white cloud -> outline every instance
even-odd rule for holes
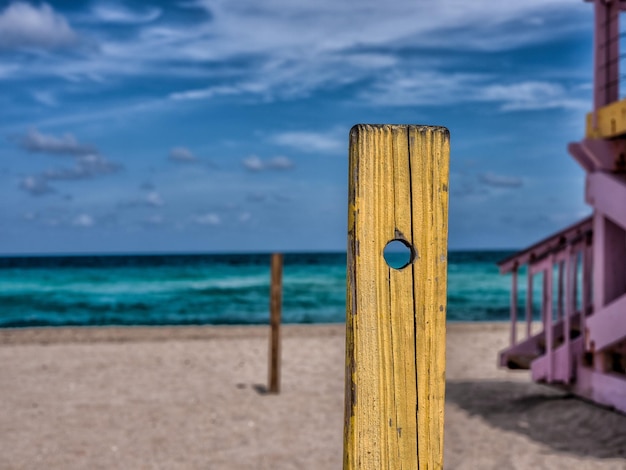
[[[327,132],[293,131],[280,133],[275,135],[270,138],[271,142],[279,145],[296,149],[300,151],[315,153],[331,153],[343,151],[347,145],[347,137],[341,137],[339,130],[334,130]]]
[[[28,193],[34,196],[39,196],[50,193],[54,192],[54,189],[48,184],[47,179],[36,176],[26,176],[21,180],[19,184],[19,188]]]
[[[295,2],[284,0],[227,2],[208,0],[195,3],[210,12],[188,23],[170,21],[170,15],[160,15],[158,23],[135,25],[131,34],[118,35],[109,28],[95,28],[89,32],[90,44],[84,43],[76,55],[41,55],[35,65],[15,55],[10,57],[0,66],[0,77],[34,79],[63,77],[74,82],[75,89],[92,89],[94,81],[122,89],[125,79],[172,78],[162,96],[149,98],[140,103],[130,100],[121,105],[111,100],[101,108],[56,114],[48,123],[99,121],[124,114],[166,111],[192,100],[219,99],[257,103],[306,97],[320,90],[330,91],[351,85],[349,105],[386,106],[447,106],[458,103],[484,102],[503,111],[514,111],[551,108],[588,108],[586,100],[577,99],[583,92],[572,93],[576,86],[570,70],[543,68],[541,72],[529,73],[524,80],[542,83],[552,74],[565,93],[545,101],[537,88],[534,92],[538,99],[516,99],[513,95],[503,98],[493,86],[516,87],[507,76],[511,69],[493,71],[489,77],[475,73],[481,57],[471,60],[462,56],[464,50],[490,51],[510,49],[551,40],[589,29],[590,5],[569,0],[529,0],[522,2],[500,2],[448,0],[399,0],[390,6],[373,0],[364,0],[357,10],[334,0]],[[120,3],[101,1],[91,11],[99,11],[105,19],[149,19],[159,9],[138,5],[129,10]],[[288,134],[281,145],[288,147],[302,144],[313,152],[344,152],[344,136],[327,136],[331,140],[289,141]],[[38,102],[52,104],[57,90],[52,89],[49,96],[39,95]],[[415,48],[427,50],[425,54],[418,53]]]
[[[109,23],[131,24],[146,23],[152,22],[160,17],[162,13],[162,9],[154,7],[146,8],[142,11],[133,11],[120,4],[113,4],[101,3],[92,8],[92,13],[95,17],[96,20]]]
[[[333,88],[358,82],[395,65],[398,60],[392,53],[378,54],[366,54],[356,51],[333,51],[321,54],[303,61],[301,57],[308,57],[308,53],[293,51],[289,57],[282,57],[284,50],[271,51],[263,51],[261,56],[239,67],[228,76],[221,79],[229,81],[227,86],[219,83],[202,88],[179,91],[169,94],[171,100],[204,100],[227,96],[238,96],[249,97],[267,102],[279,99],[290,99],[308,96],[316,90],[324,88]],[[228,60],[241,60],[236,56],[216,59],[217,63],[228,69]],[[187,58],[193,62],[195,58]]]
[[[509,188],[518,188],[523,186],[523,181],[520,177],[502,175],[490,172],[489,172],[479,175],[479,179],[483,184],[494,187]]]
[[[193,3],[210,13],[186,24],[172,22],[156,7],[135,7],[131,10],[116,2],[100,2],[91,11],[102,21],[127,22],[150,22],[160,17],[158,24],[148,24],[135,28],[133,35],[116,35],[105,30],[94,31],[91,38],[98,44],[86,54],[42,60],[34,68],[18,61],[10,67],[19,67],[23,77],[60,76],[80,82],[106,81],[111,77],[149,77],[160,76],[193,78],[199,86],[169,90],[163,100],[171,107],[172,102],[229,97],[260,101],[285,100],[308,96],[320,89],[330,90],[350,84],[364,88],[384,74],[384,79],[358,95],[365,105],[449,104],[455,102],[444,93],[457,82],[472,78],[466,62],[458,57],[463,50],[505,50],[559,38],[589,26],[590,6],[569,0],[529,0],[522,2],[506,2],[447,0],[399,0],[390,5],[373,0],[363,0],[356,9],[346,3],[327,0],[296,2],[285,0],[224,2],[216,0],[205,0]],[[499,100],[503,110],[534,109],[538,102]],[[415,58],[416,52],[407,52],[416,47],[435,50],[452,49],[457,53],[443,52],[435,58]],[[571,99],[551,100],[551,107],[575,106]],[[126,112],[148,111],[149,107],[129,105]],[[429,75],[441,81],[443,92],[438,93],[439,81],[424,81]],[[493,83],[502,83],[502,76],[493,76]],[[480,86],[490,86],[490,82],[480,82]],[[450,75],[451,67],[458,72]]]
[[[88,228],[94,226],[95,222],[92,216],[84,213],[75,217],[72,221],[72,225],[80,227]]]
[[[48,91],[36,91],[32,92],[33,98],[39,103],[50,107],[57,106],[58,103],[54,94]]]
[[[156,208],[161,207],[165,204],[164,200],[158,192],[154,190],[150,190],[150,191],[140,197],[139,197],[119,203],[119,206],[128,208],[135,207],[152,207]]]
[[[216,226],[221,224],[221,219],[218,214],[212,213],[208,213],[206,214],[200,215],[193,217],[193,221],[197,224],[202,225]]]
[[[359,3],[359,8],[353,8],[344,2],[325,0],[304,3],[285,0],[224,2],[206,0],[199,2],[211,15],[211,24],[194,27],[185,32],[172,28],[154,28],[145,32],[144,40],[165,45],[166,54],[174,54],[192,61],[217,63],[243,57],[254,57],[253,66],[228,80],[228,85],[218,84],[201,89],[177,92],[173,96],[182,99],[207,99],[222,94],[254,94],[263,99],[276,99],[306,96],[316,89],[337,87],[373,77],[377,74],[402,65],[405,60],[397,52],[404,47],[469,49],[488,50],[504,50],[532,43],[538,43],[576,30],[589,10],[588,6],[573,4],[567,0],[533,0],[522,2],[504,2],[448,0],[400,0],[389,4],[368,0]],[[526,18],[533,18],[534,27],[527,22]]]
[[[260,3],[254,0],[243,0],[236,2],[224,2],[213,0],[198,1],[212,16],[210,33],[219,47],[203,49],[204,57],[211,58],[224,54],[249,53],[281,51],[283,57],[293,57],[292,51],[309,52],[302,56],[310,59],[322,51],[345,50],[360,46],[377,46],[391,44],[421,44],[434,47],[453,45],[457,48],[483,48],[500,50],[557,35],[569,26],[562,21],[555,24],[560,28],[536,27],[530,31],[527,19],[532,17],[535,23],[545,22],[546,17],[590,10],[588,6],[574,4],[569,0],[529,0],[522,2],[493,2],[489,0],[477,0],[470,2],[462,0],[399,0],[392,3],[382,3],[377,0],[362,0],[356,9],[351,3],[323,0],[312,2],[295,2],[288,0],[273,0]],[[495,39],[492,34],[505,26],[502,37]],[[192,32],[198,35],[206,31],[201,29]],[[201,44],[195,43],[190,46],[198,49]],[[570,22],[569,28],[577,27]],[[458,42],[461,36],[465,42]]]
[[[43,3],[38,7],[24,2],[19,1],[10,4],[0,14],[0,48],[8,48],[37,47],[46,49],[70,45],[76,41],[77,37],[65,18],[54,11],[50,5]]]
[[[491,77],[484,74],[452,73],[444,73],[436,71],[406,70],[394,70],[379,77],[372,87],[360,93],[359,99],[376,105],[395,106],[438,105],[447,105],[460,102],[473,101],[477,99],[477,90]]]
[[[50,186],[50,181],[73,181],[90,179],[105,175],[116,173],[121,170],[122,166],[117,163],[112,162],[101,156],[93,155],[86,155],[76,158],[76,165],[68,168],[56,168],[43,171],[38,174],[25,177],[20,183],[19,188],[33,195],[38,196],[55,192],[54,188]]]
[[[259,157],[255,155],[251,155],[243,160],[243,164],[246,169],[250,171],[256,172],[260,171],[264,169],[264,165],[262,161]]]
[[[572,97],[572,92],[568,90],[561,84],[555,83],[532,81],[527,81],[505,85],[497,84],[486,86],[480,94],[479,99],[487,101],[493,101],[502,102],[502,110],[506,111],[525,110],[547,109],[552,108],[571,108],[584,110],[588,108],[589,104],[586,100],[577,99]]]
[[[100,33],[98,53],[87,60],[72,58],[49,65],[48,71],[67,76],[172,75],[207,78],[207,86],[172,92],[169,97],[176,100],[204,99],[227,95],[251,94],[265,99],[305,95],[321,87],[332,87],[358,81],[401,64],[405,59],[397,54],[400,49],[409,47],[493,50],[505,50],[527,44],[537,43],[577,31],[590,14],[590,6],[565,0],[529,0],[522,2],[506,2],[447,0],[399,0],[390,5],[374,0],[365,0],[356,7],[333,0],[295,2],[287,0],[226,2],[207,0],[198,3],[210,13],[210,18],[190,24],[161,23],[142,27],[135,36],[119,37]],[[141,11],[131,11],[119,4],[101,3],[94,8],[95,15],[110,21],[151,21],[160,15],[159,8],[145,8]],[[211,62],[210,70],[195,66]],[[231,60],[236,60],[239,64],[233,67]]]
[[[56,192],[49,184],[52,181],[73,181],[90,179],[105,175],[117,173],[122,170],[122,165],[111,161],[100,155],[93,146],[80,143],[72,134],[67,134],[61,137],[43,134],[32,128],[28,133],[16,139],[16,143],[25,150],[32,153],[41,153],[67,156],[72,158],[75,166],[49,169],[43,171],[38,174],[25,177],[19,184],[19,188],[33,195],[41,195]]]
[[[265,170],[286,170],[294,168],[294,163],[287,156],[277,156],[265,161],[255,155],[251,155],[242,161],[245,168],[250,171],[255,172],[259,172]]]
[[[90,179],[99,176],[115,173],[121,170],[121,165],[110,161],[100,155],[92,154],[88,154],[76,158],[76,166],[69,168],[52,169],[42,172],[41,177],[49,181],[56,180],[77,180]]]
[[[20,71],[20,67],[18,65],[14,64],[0,64],[0,79],[2,79],[9,78],[14,76]]]
[[[150,206],[156,207],[160,207],[164,205],[164,202],[159,193],[155,191],[150,191],[145,197],[145,203]]]
[[[205,88],[189,90],[171,93],[168,97],[173,100],[194,100],[211,98],[215,96],[240,94],[242,91],[246,91],[246,87],[218,86],[213,86]]]
[[[463,103],[497,103],[501,111],[516,111],[560,108],[585,110],[589,107],[586,99],[578,98],[580,94],[577,86],[567,87],[563,84],[544,81],[525,81],[510,83],[503,83],[501,78],[494,74],[445,73],[434,71],[425,72],[417,71],[413,73],[393,71],[382,77],[370,88],[360,93],[359,99],[376,105],[391,106],[444,106]]]
[[[196,157],[188,148],[182,147],[175,147],[170,150],[169,155],[169,159],[173,161],[180,162],[193,162],[198,161]]]
[[[25,135],[21,136],[18,140],[19,145],[24,149],[33,153],[41,153],[76,156],[81,156],[97,153],[96,149],[90,145],[81,143],[71,134],[66,134],[60,137],[40,133],[36,128],[31,128]]]
[[[272,158],[267,162],[266,166],[268,169],[285,170],[294,168],[294,163],[287,157],[283,156],[277,156]]]

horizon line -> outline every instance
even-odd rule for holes
[[[93,252],[46,252],[0,253],[0,258],[25,258],[48,257],[70,257],[109,256],[113,257],[134,256],[217,256],[246,255],[250,256],[257,255],[270,255],[273,253],[281,253],[287,255],[322,254],[347,254],[347,250],[313,250],[309,251],[297,250],[263,250],[259,251],[159,251],[117,252],[113,251]],[[448,253],[459,252],[512,252],[519,251],[519,248],[454,248],[448,249]]]

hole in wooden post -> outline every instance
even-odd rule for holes
[[[395,239],[388,242],[383,251],[383,256],[388,266],[397,270],[402,269],[412,263],[415,258],[415,253],[412,247],[407,241],[400,239]]]

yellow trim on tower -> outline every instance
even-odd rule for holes
[[[594,139],[613,138],[626,134],[626,100],[616,101],[597,110],[597,122],[595,128],[593,125],[593,112],[586,115],[586,138]]]

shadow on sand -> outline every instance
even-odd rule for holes
[[[581,400],[573,396],[533,383],[494,381],[449,381],[446,386],[446,399],[475,416],[479,416],[491,425],[507,431],[523,434],[552,448],[557,451],[598,458],[626,458],[626,416]]]

